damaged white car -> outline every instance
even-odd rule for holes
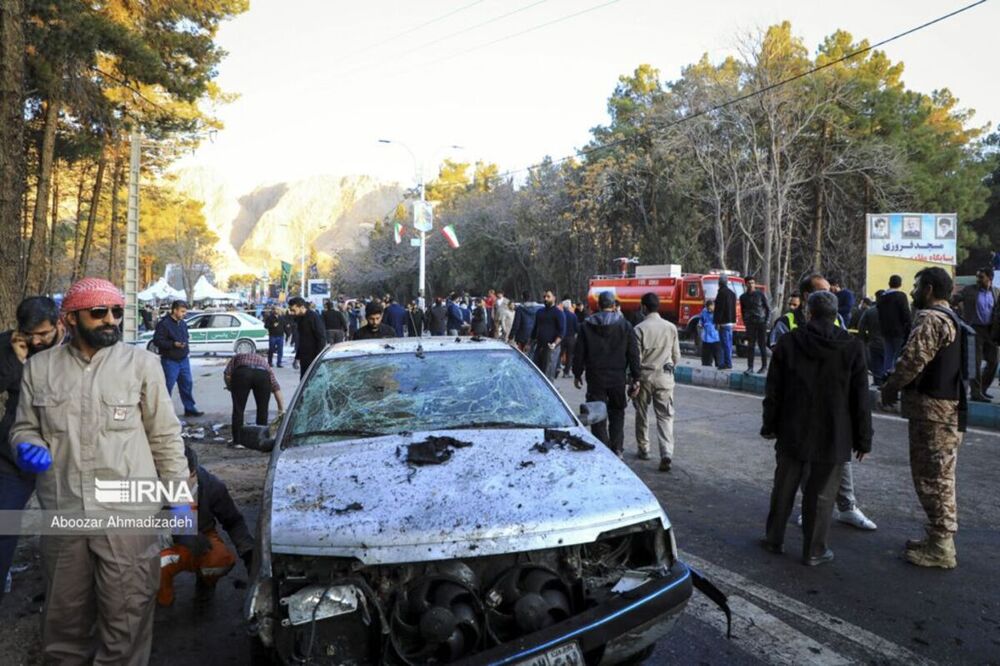
[[[244,438],[249,447],[271,452],[261,511],[256,562],[246,606],[255,662],[297,664],[424,664],[469,663],[553,665],[637,663],[674,622],[697,584],[722,597],[679,559],[667,515],[644,483],[584,427],[607,417],[603,403],[586,403],[578,418],[524,355],[497,341],[404,339],[337,344],[314,362],[274,439],[251,427]]]

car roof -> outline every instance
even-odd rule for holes
[[[495,351],[499,350],[514,351],[510,345],[495,339],[464,337],[456,338],[438,336],[429,338],[392,338],[343,342],[327,347],[320,358],[325,360],[345,358],[365,355],[415,353],[420,346],[423,353],[437,353],[453,351]]]

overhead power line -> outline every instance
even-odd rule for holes
[[[370,66],[366,65],[362,65],[357,69],[348,73],[353,74],[371,67],[376,68],[393,60],[440,43],[505,19],[509,17],[528,10],[544,3],[549,0],[536,0],[536,1],[516,9],[459,30],[392,55],[391,57],[374,64]]]
[[[661,132],[681,124],[745,101],[794,82],[908,36],[963,13],[987,2],[987,0],[978,0],[970,4],[911,28],[875,43],[846,54],[841,57],[750,92],[725,101],[697,112],[692,113],[664,125],[653,131]],[[633,139],[627,138],[588,148],[579,149],[576,153],[553,160],[551,164],[559,164],[565,161],[624,144]],[[505,177],[540,167],[545,163],[537,163],[529,166],[504,172]]]
[[[418,31],[485,2],[487,0],[474,0],[474,1],[438,16],[413,27],[394,34],[383,40],[365,47],[347,56],[349,57],[359,55],[366,53]]]

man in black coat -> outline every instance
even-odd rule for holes
[[[904,345],[909,332],[911,320],[911,310],[908,296],[900,289],[902,285],[902,278],[898,275],[892,275],[889,281],[889,287],[877,301],[879,322],[884,344],[884,357],[883,376],[887,375],[893,370],[896,360]]]
[[[309,309],[307,302],[301,297],[292,297],[288,302],[290,313],[294,316],[297,332],[297,338],[295,360],[300,371],[300,378],[304,376],[312,362],[323,350],[327,346],[325,325],[319,313],[314,310]]]
[[[735,293],[728,285],[728,278],[724,275],[720,275],[718,279],[718,290],[715,302],[714,320],[719,330],[720,335],[722,363],[720,369],[732,369],[733,329],[737,320],[736,307],[737,300]]]
[[[607,291],[600,294],[598,300],[599,311],[585,320],[578,335],[573,364],[574,384],[577,389],[582,388],[585,371],[587,384],[586,400],[604,402],[607,406],[608,420],[592,425],[593,434],[622,458],[624,445],[624,420],[628,394],[637,394],[640,375],[640,357],[636,340],[632,333],[632,327],[621,314],[615,311],[615,296]]]
[[[752,373],[754,364],[755,348],[759,350],[761,358],[761,366],[758,373],[765,374],[767,367],[767,326],[770,319],[770,307],[765,292],[756,289],[756,281],[754,277],[750,276],[745,279],[745,293],[739,297],[743,320],[746,327],[746,333],[749,344],[749,350],[748,365],[746,373]]]
[[[867,373],[863,343],[835,324],[838,307],[836,296],[827,290],[810,294],[807,306],[808,323],[781,337],[774,349],[766,385],[761,436],[776,440],[777,465],[763,544],[768,551],[782,553],[785,531],[798,488],[802,486],[803,563],[812,566],[832,561],[834,552],[827,547],[827,538],[843,465],[850,461],[852,450],[859,462],[871,451],[872,432]]]
[[[390,338],[396,337],[396,332],[393,326],[391,326],[383,321],[384,307],[377,301],[372,301],[366,305],[365,315],[367,324],[359,329],[355,335],[353,340],[364,340]]]
[[[963,320],[975,330],[976,377],[971,378],[970,385],[971,399],[975,401],[988,401],[992,398],[987,392],[998,372],[998,348],[996,342],[1000,327],[1000,289],[993,285],[994,273],[992,268],[987,266],[976,270],[976,284],[967,286],[952,300]]]

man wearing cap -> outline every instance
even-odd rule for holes
[[[180,429],[157,357],[146,350],[121,343],[119,325],[125,308],[116,286],[100,278],[83,278],[67,291],[62,304],[63,318],[72,335],[71,343],[38,353],[25,364],[20,399],[9,442],[20,469],[36,474],[36,495],[42,510],[92,517],[103,511],[129,511],[129,505],[98,503],[95,480],[158,479],[165,482],[185,482],[188,476]],[[156,532],[129,534],[106,528],[80,535],[43,534],[40,546],[46,589],[42,620],[44,663],[146,664],[149,658],[153,625],[154,600],[159,580],[159,544]]]
[[[365,312],[367,325],[359,329],[354,338],[356,340],[380,339],[396,337],[396,333],[394,328],[383,321],[383,306],[375,300],[367,304]]]

